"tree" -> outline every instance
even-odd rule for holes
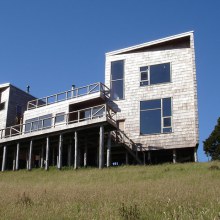
[[[212,132],[208,138],[204,141],[203,142],[203,148],[205,152],[208,156],[211,156],[212,160],[220,160],[220,118],[219,116],[217,123],[217,124]]]

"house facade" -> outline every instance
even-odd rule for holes
[[[177,35],[107,53],[105,71],[105,84],[97,83],[78,88],[72,88],[66,91],[42,98],[37,99],[24,92],[14,91],[16,103],[11,101],[13,107],[0,110],[1,123],[0,144],[0,154],[1,170],[25,168],[40,167],[48,170],[50,166],[56,166],[60,169],[64,166],[73,166],[77,168],[81,166],[97,166],[101,169],[105,166],[128,164],[141,164],[171,162],[197,161],[198,131],[197,85],[196,80],[194,42],[193,31]],[[11,98],[7,89],[11,86],[0,85],[1,103],[10,103]],[[10,122],[9,118],[13,118]]]
[[[117,112],[117,117],[119,124],[127,135],[142,149],[155,154],[154,160],[163,161],[169,161],[175,156],[174,160],[185,161],[194,160],[198,143],[198,120],[197,91],[195,61],[194,43],[193,32],[188,32],[182,34],[115,51],[106,54],[105,84],[111,89],[111,98],[113,101],[112,106]]]

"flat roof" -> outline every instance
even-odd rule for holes
[[[188,31],[190,32],[185,32],[180,34],[174,35],[167,37],[152,41],[136,45],[122,49],[117,50],[106,53],[106,56],[110,56],[120,54],[129,52],[135,50],[148,47],[154,45],[170,41],[193,35],[194,31]]]

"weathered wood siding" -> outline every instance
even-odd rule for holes
[[[137,51],[115,54],[107,53],[106,56],[105,79],[105,84],[111,89],[111,81],[110,70],[112,61],[120,60],[124,60],[124,100],[115,101],[110,103],[112,107],[118,110],[117,119],[125,119],[125,133],[134,141],[144,147],[152,146],[157,147],[161,147],[166,149],[171,148],[195,147],[198,142],[198,121],[197,98],[197,89],[195,63],[194,44],[193,33],[189,33],[189,46],[175,46],[175,44],[166,48],[164,46],[160,48],[159,46],[155,49],[143,50],[139,52]],[[168,97],[172,97],[172,126],[173,132],[166,134],[144,135],[140,135],[140,101],[146,100],[166,98]],[[171,65],[171,82],[167,83],[140,87],[140,67],[169,62]]]
[[[9,87],[5,87],[7,88],[3,88],[0,92],[1,92],[1,103],[4,103],[5,101],[5,105],[4,109],[0,110],[0,129],[4,129],[6,126],[7,115],[8,107],[9,89],[10,91]]]
[[[7,114],[7,121],[6,126],[8,127],[14,125],[16,122],[16,110],[17,106],[21,106],[22,114],[27,110],[27,105],[28,101],[35,99],[35,97],[34,97],[28,93],[17,88],[11,85],[10,84],[9,90],[10,88],[9,96]]]

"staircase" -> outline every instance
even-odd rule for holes
[[[143,164],[143,163],[138,156],[138,155],[137,151],[138,153],[139,146],[132,141],[122,130],[118,129],[117,131],[113,131],[112,134],[112,138],[115,143],[119,144],[125,148],[136,161],[139,164]]]

